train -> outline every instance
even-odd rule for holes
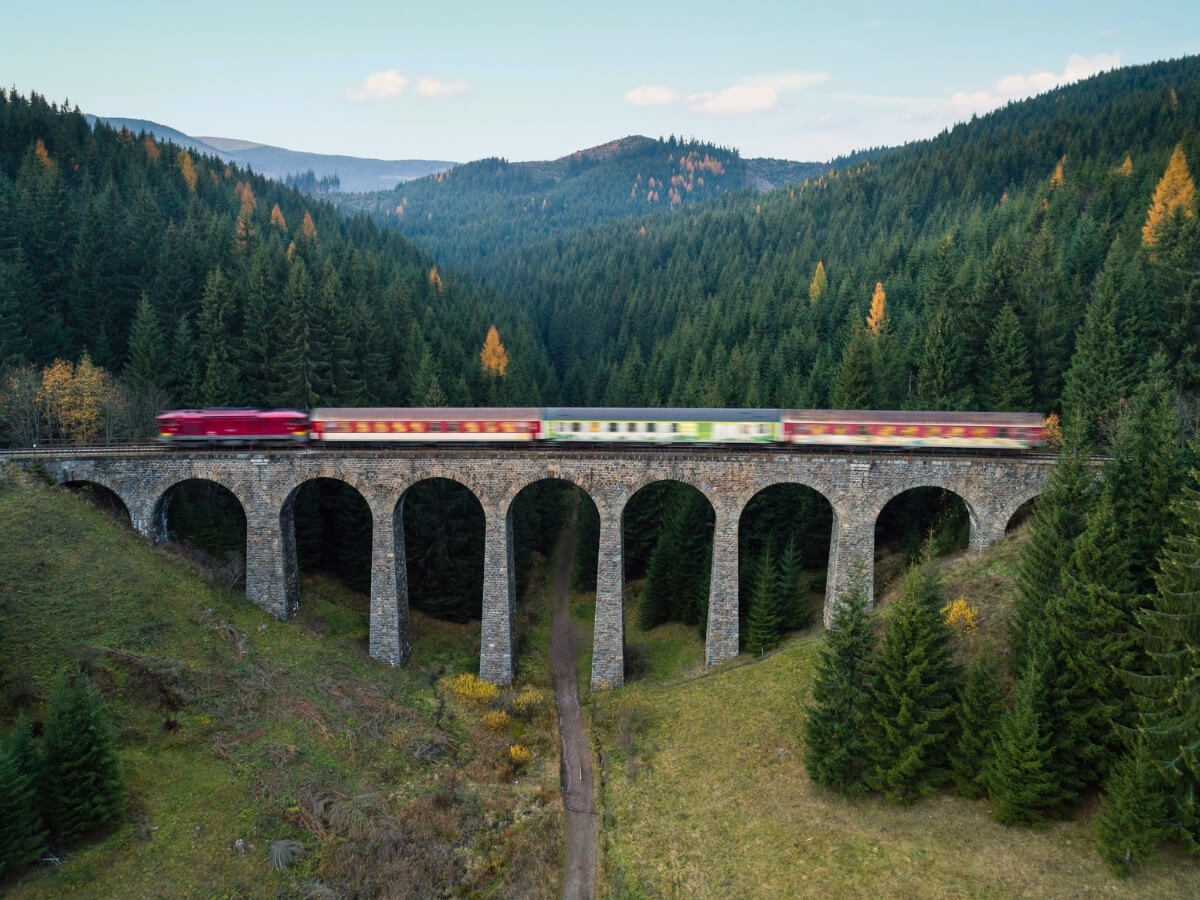
[[[1040,414],[1015,412],[947,412],[601,407],[428,408],[316,408],[308,411],[293,409],[223,408],[166,411],[157,416],[159,441],[171,446],[292,445],[382,445],[462,443],[497,444],[532,442],[673,445],[779,444],[841,447],[1030,450],[1044,446],[1048,430]]]

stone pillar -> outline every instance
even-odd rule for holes
[[[268,496],[245,508],[247,535],[246,560],[246,598],[263,610],[280,618],[289,618],[299,608],[298,565],[296,551],[292,493],[279,509]]]
[[[373,528],[369,651],[372,658],[393,666],[402,666],[407,660],[411,650],[411,637],[409,619],[409,606],[403,524],[403,499],[393,504],[390,497],[372,504]]]
[[[978,515],[975,509],[968,507],[970,520],[969,553],[974,554],[982,553],[988,546],[1004,538],[1008,519],[1003,515],[991,510],[982,515]]]
[[[153,543],[161,543],[167,539],[166,521],[170,497],[169,493],[161,497],[138,497],[131,502],[122,496],[130,515],[131,525],[135,531]]]
[[[712,561],[706,635],[705,664],[711,666],[734,659],[738,656],[739,642],[738,598],[738,510],[721,504],[714,504],[715,510],[712,550]]]
[[[827,574],[827,586],[823,617],[826,628],[830,626],[839,595],[851,585],[856,578],[860,579],[868,607],[873,604],[874,570],[875,514],[865,514],[860,510],[855,510],[851,513],[840,511],[835,506]]]
[[[591,684],[593,691],[623,686],[624,678],[624,639],[625,635],[623,590],[624,584],[622,514],[621,503],[612,503],[600,509],[600,521]]]
[[[511,684],[515,673],[515,609],[511,509],[502,502],[489,508],[485,505],[485,537],[481,635],[480,677],[484,680],[499,685]]]

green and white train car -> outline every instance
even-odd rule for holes
[[[767,443],[781,439],[780,409],[619,408],[548,407],[544,409],[541,431],[545,439],[559,441],[626,442],[649,443]]]

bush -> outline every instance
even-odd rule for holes
[[[461,700],[482,705],[490,704],[499,696],[500,690],[496,685],[482,680],[479,676],[472,673],[461,673],[452,679],[450,685],[452,692]]]
[[[509,760],[514,770],[519,771],[525,768],[532,760],[532,752],[525,746],[521,744],[511,744],[508,749]]]

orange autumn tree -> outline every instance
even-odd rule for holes
[[[52,435],[79,443],[86,443],[94,440],[101,434],[105,404],[110,400],[113,389],[112,379],[104,369],[94,365],[85,354],[77,366],[68,361],[56,360],[42,372],[41,385],[34,399]]]
[[[1192,216],[1195,197],[1195,186],[1189,171],[1182,144],[1177,144],[1171,156],[1166,169],[1155,190],[1142,232],[1143,244],[1151,247],[1155,245],[1159,238],[1159,233],[1165,222],[1173,216],[1176,210],[1182,209],[1186,216]]]
[[[814,274],[809,287],[809,298],[812,305],[817,305],[827,290],[827,275],[822,261],[818,261]]]
[[[877,282],[872,298],[870,310],[866,320],[867,329],[876,336],[881,332],[886,314],[886,295],[883,288],[882,282]]]
[[[489,327],[480,355],[482,369],[485,375],[493,378],[505,376],[508,364],[508,353],[500,341],[495,325]]]
[[[180,170],[182,176],[190,192],[195,193],[197,185],[197,175],[195,165],[190,155],[186,149],[181,149],[177,154],[176,159],[176,163]]]

